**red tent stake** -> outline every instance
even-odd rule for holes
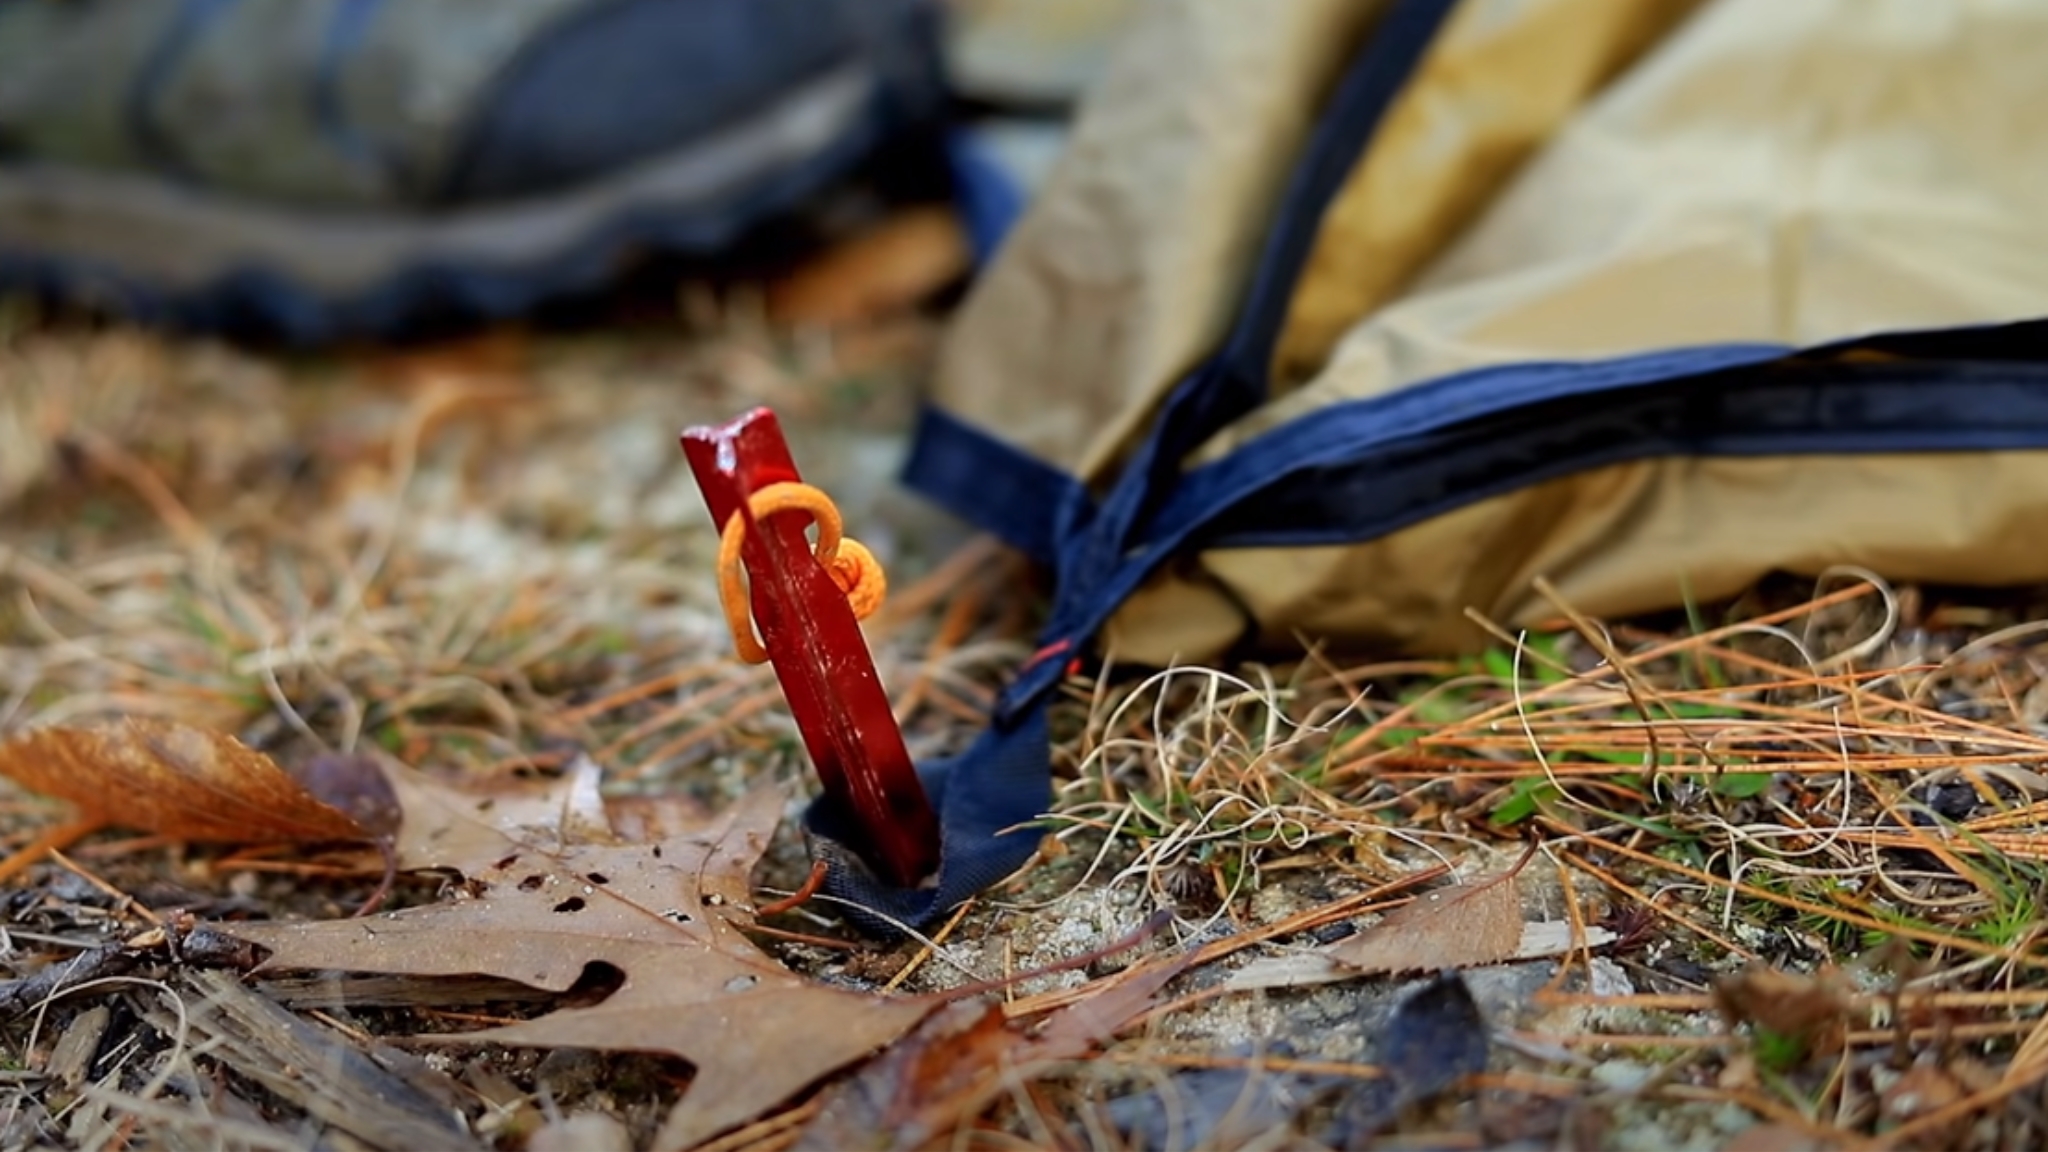
[[[737,513],[746,527],[741,551],[755,623],[824,789],[854,817],[867,842],[850,845],[881,877],[900,887],[913,887],[933,873],[940,853],[937,819],[911,761],[852,607],[828,571],[816,558],[806,532],[811,518],[800,511],[773,512],[757,520],[747,506],[752,494],[770,484],[801,481],[773,411],[760,407],[723,426],[690,428],[681,435],[682,447],[716,524],[723,526]]]

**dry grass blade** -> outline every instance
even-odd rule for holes
[[[1098,859],[1180,907],[1270,890],[1287,869],[1382,876],[1412,866],[1416,848],[1469,869],[1477,841],[1510,834],[1533,839],[1561,868],[1557,886],[1530,882],[1524,894],[1555,918],[1561,900],[1572,919],[1546,953],[1508,935],[1520,923],[1503,891],[1445,890],[1336,945],[1294,946],[1236,969],[1218,988],[1296,987],[1357,977],[1331,962],[1340,949],[1377,971],[1439,968],[1462,960],[1583,952],[1552,984],[1706,987],[1748,962],[1802,973],[1831,960],[1902,986],[1895,995],[1857,998],[1841,1033],[1855,1053],[1789,1107],[1753,1078],[1827,1051],[1824,1044],[1747,1053],[1748,1032],[1693,1040],[1685,1034],[1713,1024],[1704,996],[1608,1037],[1568,1030],[1558,1042],[1575,1050],[1617,1047],[1652,1065],[1669,1061],[1658,1042],[1725,1064],[1720,1098],[1776,1119],[1834,1109],[1847,1133],[1873,1132],[1864,1102],[1896,1102],[1865,1069],[1895,1044],[1897,1068],[1938,1057],[1944,1043],[2025,1044],[2002,1074],[2025,1077],[2047,1031],[2039,1025],[2048,855],[2031,833],[2048,801],[2048,680],[2039,653],[2006,649],[2037,634],[2008,628],[2001,642],[1957,653],[1969,635],[1931,629],[1912,597],[1859,580],[1786,607],[1675,635],[1600,623],[1569,609],[1561,626],[1538,634],[1493,630],[1503,646],[1438,670],[1327,672],[1317,681],[1180,669],[1133,688],[1099,684],[1062,813],[1076,823],[1063,837],[1103,837]],[[1993,1101],[1974,1080],[1948,1104],[1921,1102],[1952,1118],[1965,1100]],[[1938,1136],[1921,1112],[1884,1114]],[[2005,1132],[2037,1132],[2016,1111]],[[1175,1007],[1194,1011],[1210,993],[1205,988]],[[1926,1000],[1918,988],[1977,1000]]]

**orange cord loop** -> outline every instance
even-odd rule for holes
[[[748,510],[756,521],[787,510],[807,512],[819,529],[814,554],[831,575],[858,619],[866,619],[882,606],[886,593],[886,577],[879,563],[866,547],[843,535],[843,522],[835,505],[823,491],[805,483],[783,482],[768,485],[754,492],[748,500]],[[721,602],[740,659],[749,664],[765,663],[770,656],[755,635],[741,558],[747,519],[736,511],[722,529],[717,567]]]

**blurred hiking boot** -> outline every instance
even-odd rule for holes
[[[711,255],[856,171],[927,161],[944,173],[938,16],[930,0],[0,0],[0,284],[188,326],[253,331],[305,340],[403,331],[425,320],[499,317],[606,283],[627,257],[645,253]]]

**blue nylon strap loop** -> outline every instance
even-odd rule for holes
[[[1011,727],[987,729],[962,755],[919,767],[939,815],[942,832],[941,866],[930,887],[899,889],[878,880],[844,844],[849,843],[850,815],[823,797],[808,808],[803,819],[817,858],[828,866],[825,890],[842,902],[848,917],[864,930],[886,936],[900,935],[903,926],[921,927],[1022,867],[1036,852],[1041,835],[1032,824],[1050,804],[1049,737],[1043,700]]]
[[[1049,568],[1057,563],[1059,552],[1055,509],[1085,494],[1073,478],[938,408],[928,405],[920,411],[910,453],[901,475],[902,481],[949,511],[972,522]]]
[[[1147,437],[1137,447],[1099,508],[1079,484],[1053,471],[1066,488],[1058,497],[1020,504],[1014,494],[1030,490],[1050,495],[1058,482],[1030,477],[1014,458],[1023,454],[940,413],[921,422],[906,480],[913,487],[1051,564],[1057,575],[1056,625],[1084,620],[1098,589],[1121,564],[1141,521],[1173,483],[1182,460],[1203,439],[1257,404],[1265,395],[1264,368],[1285,319],[1287,304],[1312,247],[1324,211],[1430,44],[1456,0],[1402,0],[1386,15],[1340,83],[1285,193],[1241,318],[1220,355],[1173,388]],[[1069,638],[1056,626],[1048,638]]]
[[[1268,374],[1295,293],[1314,248],[1324,212],[1342,190],[1393,103],[1407,84],[1459,0],[1404,0],[1392,6],[1372,33],[1357,61],[1344,74],[1310,136],[1283,199],[1281,215],[1254,270],[1244,305],[1218,359],[1220,377],[1199,403],[1210,410],[1190,414],[1190,432],[1204,437],[1263,401],[1269,392]],[[1196,444],[1174,445],[1176,460]]]

